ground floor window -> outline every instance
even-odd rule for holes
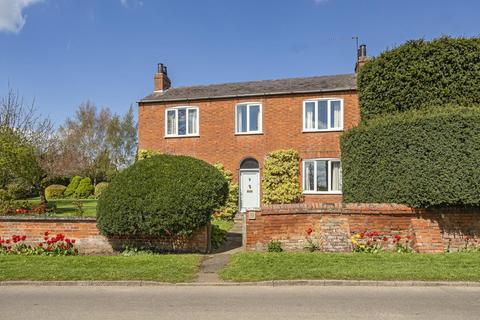
[[[303,161],[303,189],[305,193],[341,193],[342,187],[342,179],[341,162],[337,159],[308,159]]]

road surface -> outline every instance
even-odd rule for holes
[[[456,287],[255,287],[251,286],[227,287],[55,287],[20,287],[0,287],[0,319],[16,320],[37,319],[86,319],[90,320],[97,319],[148,319],[199,319],[249,319],[275,320],[288,319],[369,319],[427,319],[431,320],[454,319],[480,319],[480,288]]]

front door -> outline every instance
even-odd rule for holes
[[[259,184],[260,182],[259,175],[259,171],[240,171],[240,208],[241,212],[245,212],[247,209],[258,208],[260,207],[260,188]]]

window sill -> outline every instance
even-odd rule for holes
[[[302,133],[312,133],[329,132],[341,132],[345,130],[342,128],[338,128],[340,129],[330,129],[314,130],[302,130]]]
[[[263,135],[263,132],[236,132],[235,134],[236,136],[251,135]]]
[[[318,192],[312,191],[303,191],[302,194],[307,195],[342,195],[342,192],[340,191],[316,191]]]
[[[201,136],[199,135],[170,135],[168,136],[163,137],[166,139],[185,138],[198,138]]]

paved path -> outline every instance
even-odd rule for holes
[[[358,320],[395,319],[426,319],[431,320],[458,319],[467,320],[480,318],[480,288],[442,287],[415,287],[411,288],[369,287],[264,287],[243,286],[237,287],[20,287],[0,287],[0,318],[9,320],[48,319],[84,319],[88,320],[101,319],[109,320],[136,319],[182,319],[207,319],[211,320],[220,319],[276,320],[291,319],[354,319]]]
[[[242,250],[242,227],[243,221],[241,215],[235,219],[233,227],[227,235],[227,241],[219,248],[215,250],[212,254],[204,256],[202,261],[197,279],[198,282],[206,282],[213,283],[223,281],[219,278],[218,273],[229,261],[232,254]]]

